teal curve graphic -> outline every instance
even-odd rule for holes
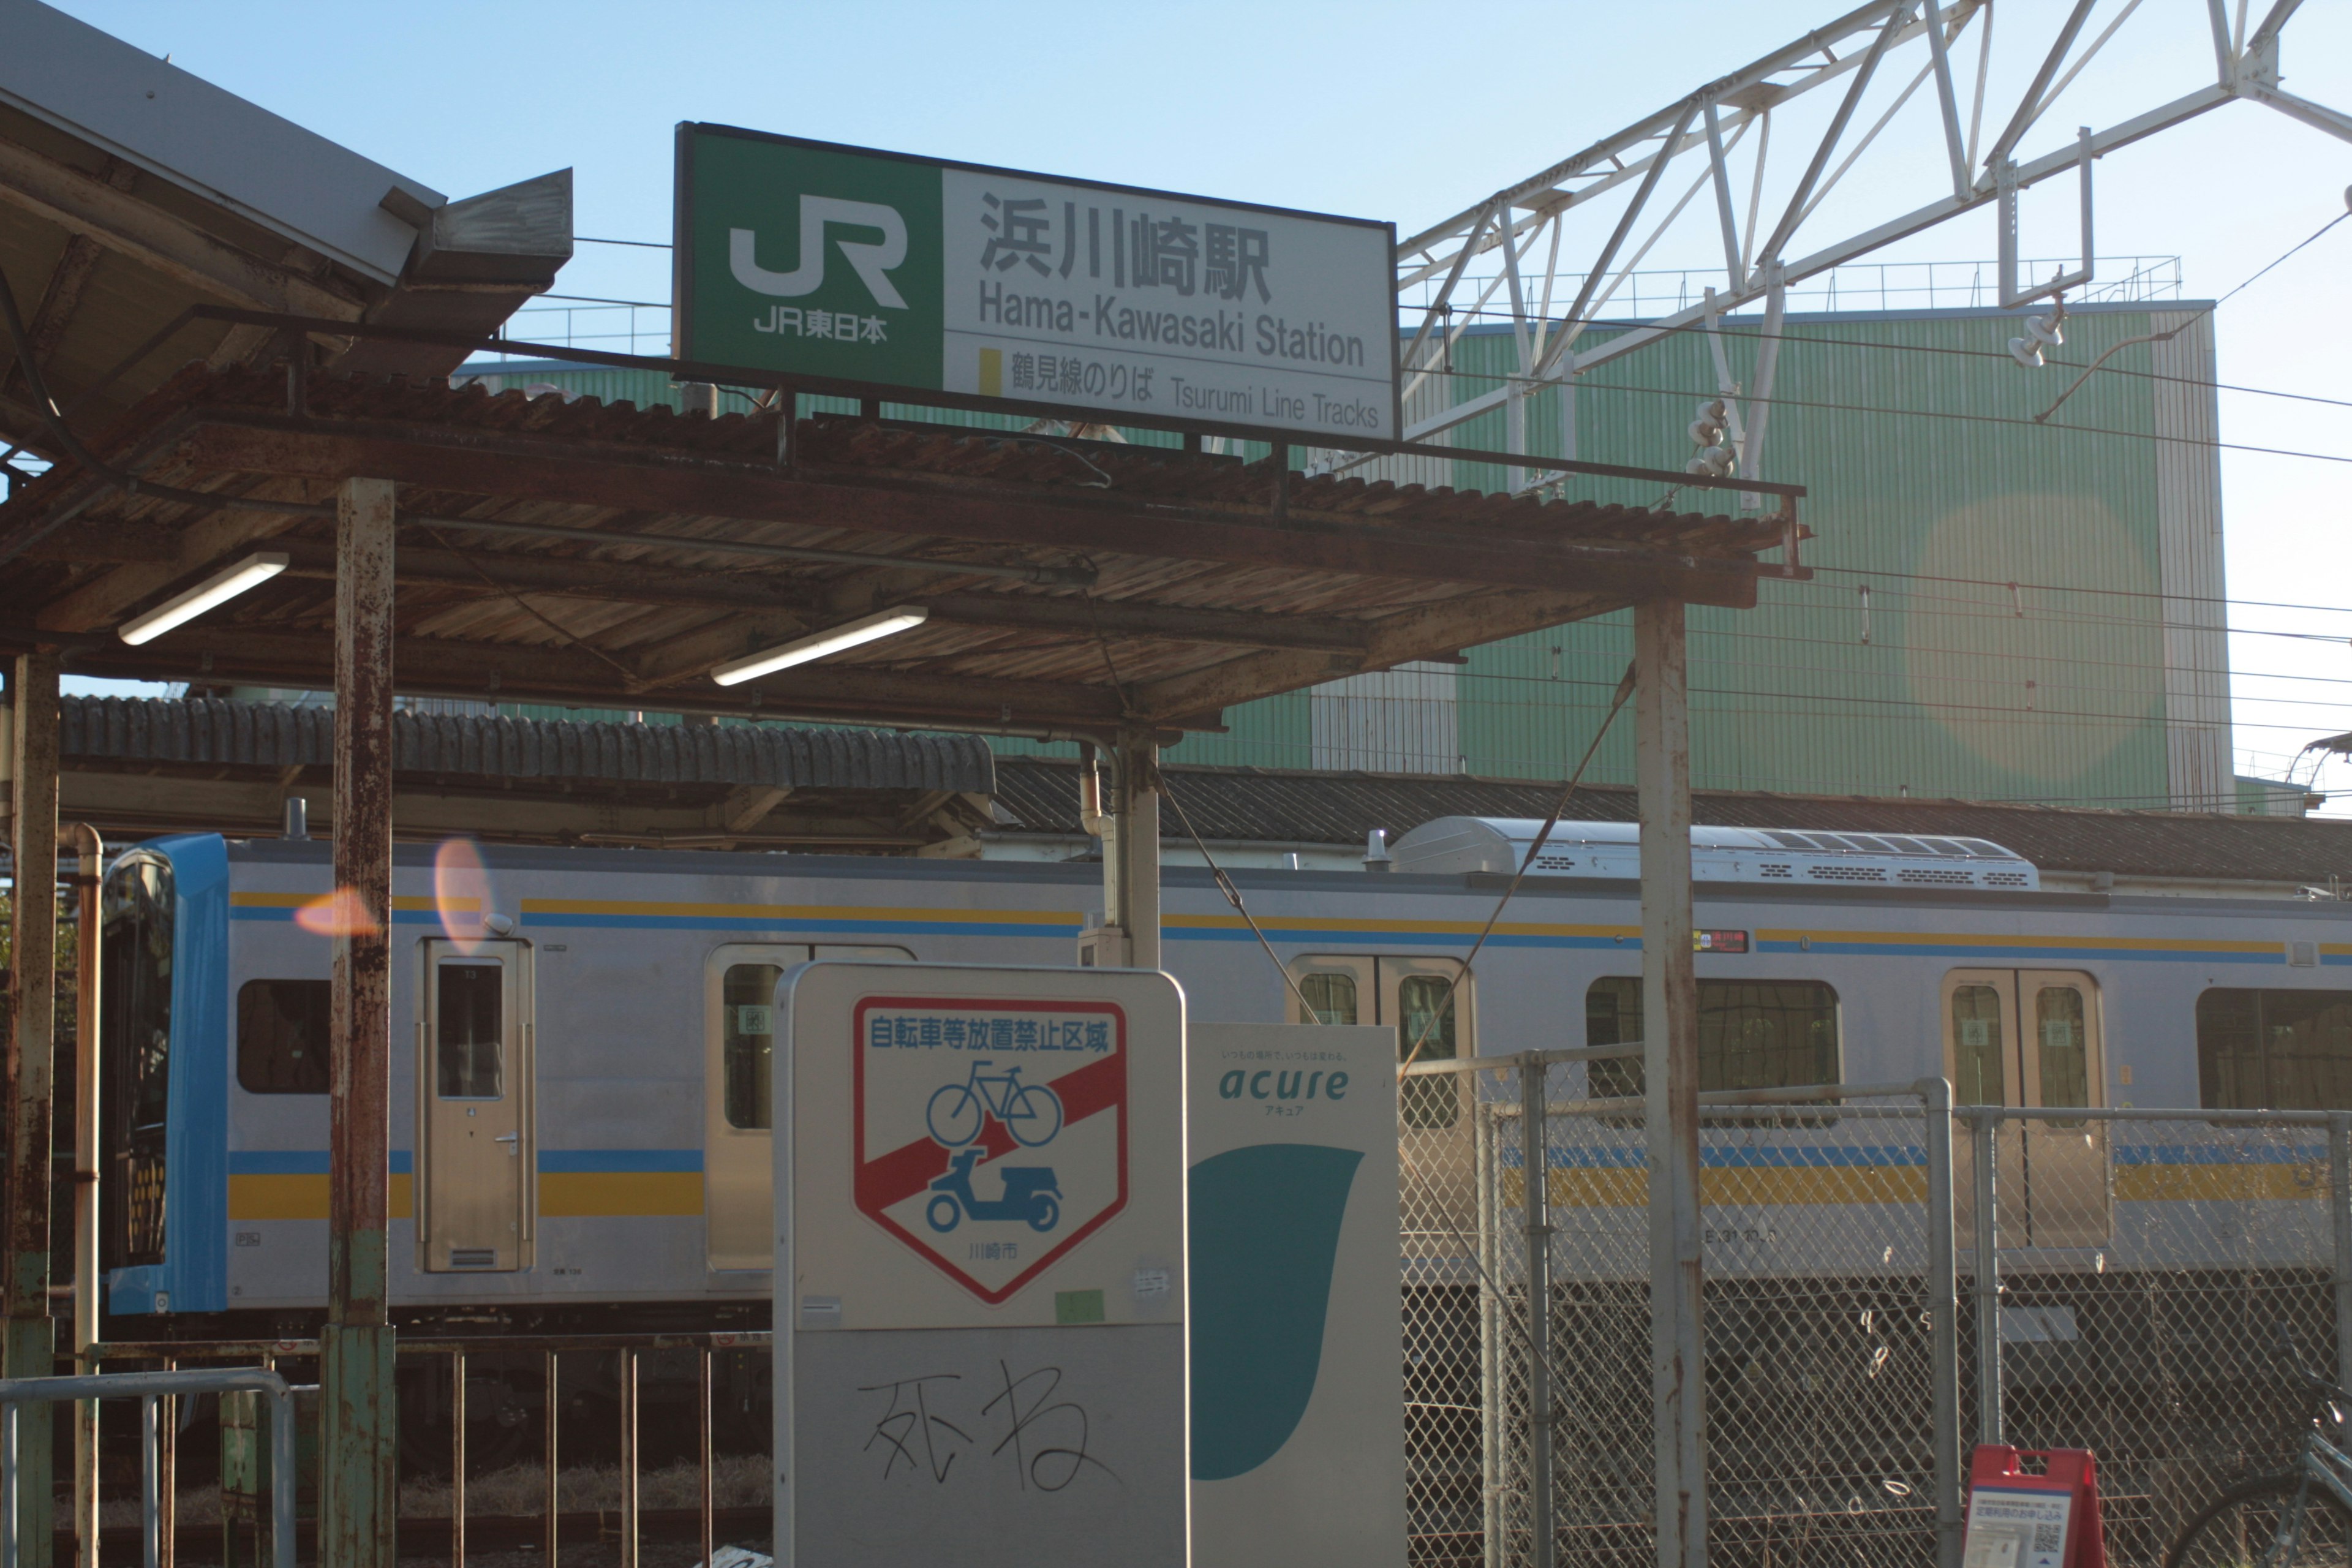
[[[1265,1463],[1289,1440],[1311,1400],[1319,1367],[1339,1233],[1361,1152],[1312,1144],[1265,1144],[1234,1150],[1200,1162],[1189,1172],[1192,1415],[1192,1473],[1195,1480],[1223,1480],[1244,1474]]]

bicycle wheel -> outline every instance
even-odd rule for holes
[[[984,1126],[984,1111],[980,1097],[966,1084],[948,1084],[936,1090],[927,1103],[927,1127],[934,1141],[950,1149],[961,1148],[978,1139]]]
[[[1062,1128],[1063,1108],[1058,1096],[1047,1085],[1023,1086],[1007,1104],[1005,1124],[1017,1142],[1025,1147],[1039,1147],[1050,1142]]]
[[[2165,1559],[2165,1568],[2346,1568],[2352,1563],[2352,1513],[2331,1492],[2294,1472],[2247,1480],[2227,1490],[2186,1527]],[[2300,1494],[2301,1531],[2291,1530]],[[2294,1533],[2291,1544],[2281,1538]]]

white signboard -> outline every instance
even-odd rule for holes
[[[1185,1563],[1182,1119],[1183,1000],[1173,981],[1158,973],[833,961],[797,967],[782,979],[776,1096],[778,1559],[877,1567],[1094,1564],[1116,1540],[1120,1562],[1178,1568]]]
[[[674,262],[678,348],[683,358],[805,378],[814,384],[976,395],[1115,422],[1123,416],[1301,436],[1339,444],[1399,435],[1392,225],[905,156],[692,122],[679,127]]]
[[[1966,1526],[1963,1568],[2063,1568],[2072,1496],[2065,1490],[2008,1489],[1979,1485],[1972,1491]]]
[[[1407,1559],[1394,1029],[1328,1026],[1199,1025],[1192,1032],[1189,1070],[1192,1522],[1197,1560],[1224,1568],[1402,1568]]]

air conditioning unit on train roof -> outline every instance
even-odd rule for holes
[[[1786,886],[1870,886],[1909,889],[2039,889],[2038,871],[2031,862],[1992,841],[1965,837],[1798,829],[1695,826],[1691,831],[1695,879],[1703,882],[1746,882]],[[1406,833],[1390,847],[1396,875],[1516,872],[1542,826],[1541,820],[1455,816],[1440,817]],[[1639,829],[1630,822],[1562,822],[1555,826],[1530,869],[1530,876],[1631,880],[1639,878]]]

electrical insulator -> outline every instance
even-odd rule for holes
[[[2064,343],[2063,329],[2064,310],[2062,300],[2049,314],[2030,316],[2024,319],[2025,335],[2009,340],[2008,348],[2011,354],[2022,367],[2038,370],[2045,364],[2045,349],[2061,346]]]
[[[1686,473],[1716,477],[1728,477],[1736,465],[1735,456],[1726,443],[1728,415],[1722,399],[1706,400],[1697,405],[1697,416],[1687,427],[1688,437],[1699,450],[1686,465]]]

